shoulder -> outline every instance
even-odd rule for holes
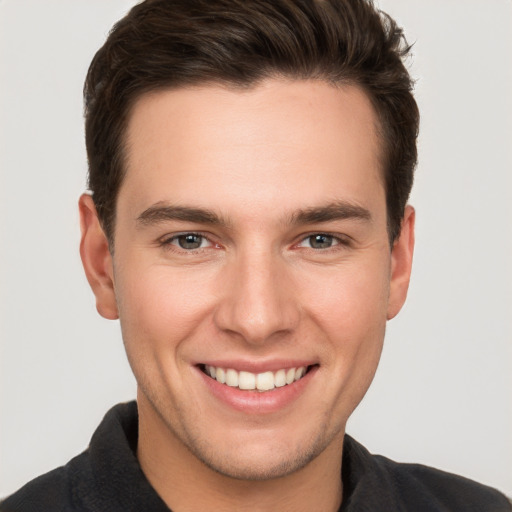
[[[0,502],[0,512],[71,512],[129,510],[145,510],[145,507],[135,507],[132,502],[135,497],[144,503],[159,500],[144,476],[135,455],[135,448],[137,443],[138,419],[136,402],[117,405],[108,412],[94,433],[89,446],[84,452],[70,460],[66,465],[49,472],[33,480],[16,492]]]
[[[13,494],[0,502],[0,512],[81,512],[80,506],[76,504],[73,488],[73,481],[77,476],[77,472],[84,466],[86,455],[85,453],[74,458],[65,466],[60,467],[40,476],[29,482]]]
[[[511,512],[512,508],[508,499],[501,493],[495,489],[461,476],[419,464],[410,464],[398,463],[381,456],[373,456],[376,464],[389,474],[397,491],[404,503],[431,510],[452,510],[456,511],[463,510],[467,512]]]
[[[375,511],[386,510],[425,512],[446,512],[450,511],[479,512],[512,512],[511,504],[503,494],[492,488],[463,477],[419,464],[398,463],[380,455],[372,455],[364,447],[346,435],[344,443],[344,451],[342,467],[342,477],[344,485],[344,496],[345,506],[342,511],[369,510]]]
[[[508,512],[512,511],[510,503],[506,497],[497,490],[464,477],[419,464],[405,464],[396,462],[378,455],[373,456],[376,464],[389,474],[397,491],[404,503],[431,510],[463,510],[467,512]]]

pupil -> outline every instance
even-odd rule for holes
[[[181,247],[185,249],[196,249],[200,247],[202,238],[201,236],[192,234],[187,234],[189,235],[184,235],[179,237],[178,241],[179,241],[180,248]]]
[[[320,234],[318,234],[310,237],[310,241],[311,247],[316,248],[327,248],[331,247],[332,243],[332,236]]]

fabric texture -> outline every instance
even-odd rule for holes
[[[142,471],[135,455],[138,435],[138,418],[136,402],[118,405],[109,411],[93,436],[89,448],[66,465],[37,478],[0,503],[0,512],[170,512],[168,508],[148,482]],[[505,496],[493,489],[461,477],[416,464],[400,464],[383,457],[372,455],[361,445],[347,435],[344,440],[342,477],[344,486],[343,503],[339,512],[397,512],[401,511],[422,512],[511,512],[512,508]]]

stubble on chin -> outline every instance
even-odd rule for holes
[[[231,448],[228,453],[215,446],[196,429],[187,429],[185,436],[180,436],[175,430],[173,426],[166,422],[168,429],[173,432],[174,436],[178,437],[188,451],[207,468],[224,477],[242,481],[262,482],[282,478],[290,475],[301,470],[317,458],[336,438],[340,438],[339,447],[340,455],[342,448],[342,439],[344,431],[344,427],[341,423],[333,428],[331,432],[319,431],[316,436],[289,446],[279,454],[279,458],[273,457],[275,453],[266,446],[262,446],[261,453],[271,452],[268,456],[252,456],[243,449]],[[236,441],[231,446],[237,446]],[[252,447],[252,454],[256,449]]]

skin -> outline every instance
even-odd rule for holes
[[[113,255],[99,223],[90,195],[80,198],[82,232],[81,253],[87,277],[96,296],[98,312],[106,318],[120,318],[125,348],[138,384],[139,428],[138,459],[151,484],[173,510],[337,510],[343,494],[340,479],[342,444],[347,419],[367,391],[378,365],[387,321],[399,312],[407,294],[414,241],[414,210],[406,207],[400,238],[390,247],[386,225],[386,207],[375,113],[365,93],[353,86],[335,87],[319,81],[271,80],[244,91],[214,85],[156,92],[141,97],[135,104],[127,127],[127,171],[118,196]],[[252,407],[237,409],[211,392],[199,363],[225,363],[261,368],[306,362],[312,369],[292,399],[268,410]],[[182,249],[179,234],[197,233],[200,249]],[[192,215],[185,208],[206,211],[211,217]],[[319,248],[313,234],[328,234]]]

